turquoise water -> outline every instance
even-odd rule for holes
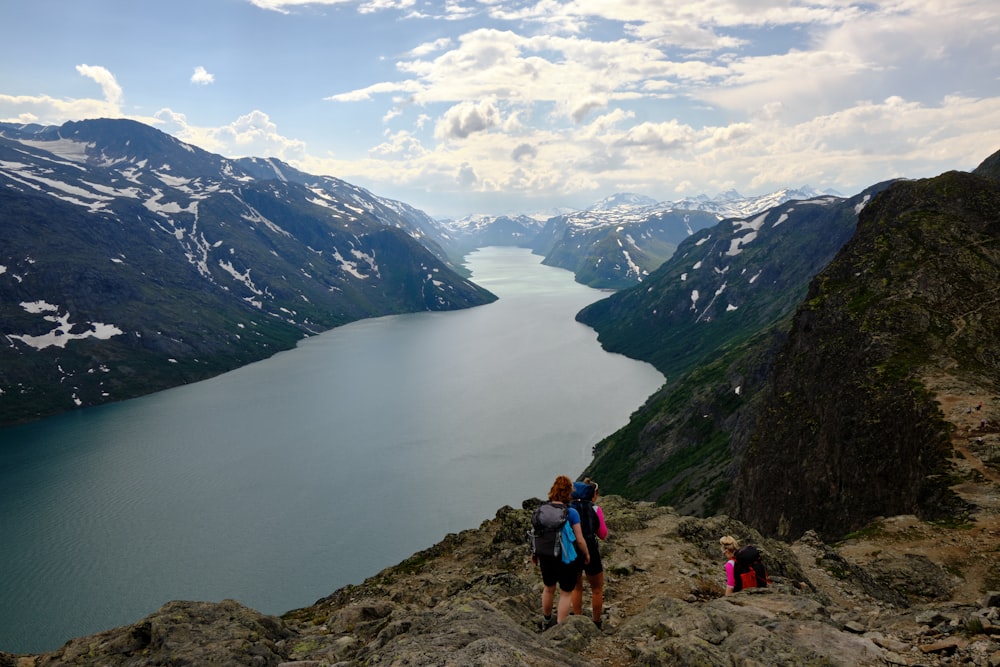
[[[89,409],[0,432],[0,603],[0,650],[21,653],[55,649],[68,639],[135,622],[171,599],[220,600],[230,597],[271,615],[305,606],[439,541],[448,533],[477,526],[502,506],[545,494],[556,474],[578,475],[590,460],[593,444],[622,425],[664,379],[651,366],[602,351],[592,330],[574,321],[574,313],[605,294],[575,283],[570,272],[540,265],[540,258],[520,248],[487,248],[468,256],[474,280],[501,297],[493,304],[464,311],[393,316],[360,322],[303,341],[296,349],[209,380],[122,403]]]

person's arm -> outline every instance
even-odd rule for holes
[[[602,507],[594,505],[594,509],[599,521],[598,529],[596,532],[597,537],[603,540],[608,538],[608,530],[603,513]]]
[[[734,593],[735,584],[734,563],[732,560],[727,560],[725,565],[726,577],[726,588],[725,595],[730,595]]]
[[[590,560],[590,557],[586,542],[584,538],[580,524],[577,523],[572,526],[576,541],[576,549],[584,555],[584,564],[589,564]]]

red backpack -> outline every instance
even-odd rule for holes
[[[737,550],[734,555],[734,592],[753,587],[766,587],[770,581],[767,575],[766,569],[761,559],[759,550],[750,544]]]

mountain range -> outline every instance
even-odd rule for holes
[[[468,281],[462,259],[470,250],[487,245],[520,245],[543,255],[543,263],[571,269],[579,282],[610,289],[638,284],[694,232],[715,224],[724,213],[756,211],[773,202],[807,194],[801,190],[788,190],[752,199],[732,193],[675,204],[629,193],[615,194],[586,209],[542,219],[534,215],[473,216],[457,221],[439,221],[405,203],[384,198],[336,178],[306,174],[276,159],[227,159],[179,141],[151,127],[131,121],[103,119],[52,126],[0,124],[0,337],[0,425],[32,420],[69,409],[114,401],[209,377],[292,347],[299,339],[357,319],[394,313],[461,308],[487,303],[496,297]]]
[[[724,510],[768,532],[793,538],[808,528],[836,538],[881,513],[908,511],[923,516],[960,512],[947,490],[946,439],[934,409],[932,380],[956,375],[978,391],[994,391],[999,373],[995,316],[998,157],[992,155],[972,174],[956,172],[920,181],[886,181],[848,198],[802,188],[746,200],[733,193],[674,204],[623,192],[581,211],[541,219],[519,216],[442,221],[334,178],[308,175],[274,159],[223,159],[130,120],[95,120],[54,127],[0,125],[0,335],[0,425],[131,397],[217,374],[294,346],[301,338],[357,319],[391,313],[462,308],[490,302],[496,297],[465,279],[455,251],[476,243],[513,243],[534,248],[547,263],[571,267],[580,282],[625,288],[581,311],[577,319],[595,329],[604,348],[653,363],[668,379],[623,428],[596,445],[588,473],[612,492],[704,515]],[[794,477],[802,474],[821,497],[808,494]],[[892,469],[870,457],[891,451]],[[859,464],[871,475],[851,475]]]
[[[615,193],[582,210],[568,211],[549,216],[498,216],[476,215],[457,220],[440,221],[444,229],[434,238],[458,259],[471,249],[488,245],[512,245],[529,248],[543,257],[543,264],[571,270],[578,282],[595,288],[622,289],[641,282],[675,252],[678,244],[696,231],[711,226],[726,218],[745,218],[790,200],[815,198],[824,195],[807,186],[796,189],[785,189],[755,197],[744,197],[732,190],[712,198],[704,196],[676,201],[660,201],[635,193]]]
[[[435,225],[425,213],[333,178],[308,175],[276,160],[223,158],[182,142],[148,126],[125,120],[92,120],[55,127],[0,125],[0,341],[0,425],[29,420],[69,409],[124,399],[212,376],[292,347],[302,338],[358,319],[394,313],[463,308],[490,302],[495,296],[467,280],[426,233]]]
[[[1000,323],[995,306],[996,280],[1000,272],[1000,185],[995,154],[972,173],[950,172],[929,180],[882,182],[847,200],[832,197],[784,204],[750,219],[726,221],[692,236],[643,285],[623,290],[583,310],[577,318],[595,328],[605,348],[651,362],[669,378],[663,388],[632,416],[630,423],[595,446],[595,459],[586,472],[616,493],[670,505],[695,514],[731,513],[769,534],[795,539],[808,529],[835,540],[879,516],[907,513],[930,519],[961,515],[962,508],[952,491],[949,458],[953,446],[936,397],[943,388],[966,387],[971,394],[996,395],[1000,389]],[[991,437],[992,416],[983,420],[983,437]]]
[[[803,191],[729,216],[696,199],[677,209],[628,194],[542,221],[527,217],[448,224],[344,182],[302,173],[276,160],[225,160],[130,121],[88,121],[52,127],[0,125],[0,424],[21,421],[199,379],[289,348],[305,335],[375,314],[470,307],[496,298],[464,279],[452,253],[477,239],[539,244],[547,262],[566,262],[582,281],[612,279],[587,275],[588,265],[614,268],[628,286],[579,312],[608,350],[652,362],[667,379],[621,430],[596,444],[586,475],[598,480],[613,534],[605,546],[607,624],[600,630],[582,616],[537,633],[538,575],[526,561],[524,535],[536,498],[432,547],[368,580],[275,619],[234,603],[175,602],[132,626],[70,642],[44,657],[0,654],[0,664],[164,664],[178,661],[236,664],[642,664],[994,664],[1000,652],[997,562],[997,448],[1000,444],[1000,152],[972,171],[875,184],[852,197]],[[717,537],[732,532],[763,547],[774,576],[773,587],[723,596]],[[657,267],[638,264],[642,243],[665,256]]]

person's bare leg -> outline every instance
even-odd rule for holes
[[[546,618],[551,617],[556,586],[545,586],[542,595],[542,613]]]
[[[558,603],[557,620],[558,623],[562,623],[570,614],[572,603],[572,596],[570,592],[560,590]]]
[[[572,603],[573,613],[577,615],[582,615],[583,589],[583,575],[582,571],[577,580],[576,586],[572,593]]]
[[[602,571],[596,575],[588,576],[588,582],[591,588],[592,600],[592,605],[593,621],[600,623],[603,611],[603,591],[604,575]]]

